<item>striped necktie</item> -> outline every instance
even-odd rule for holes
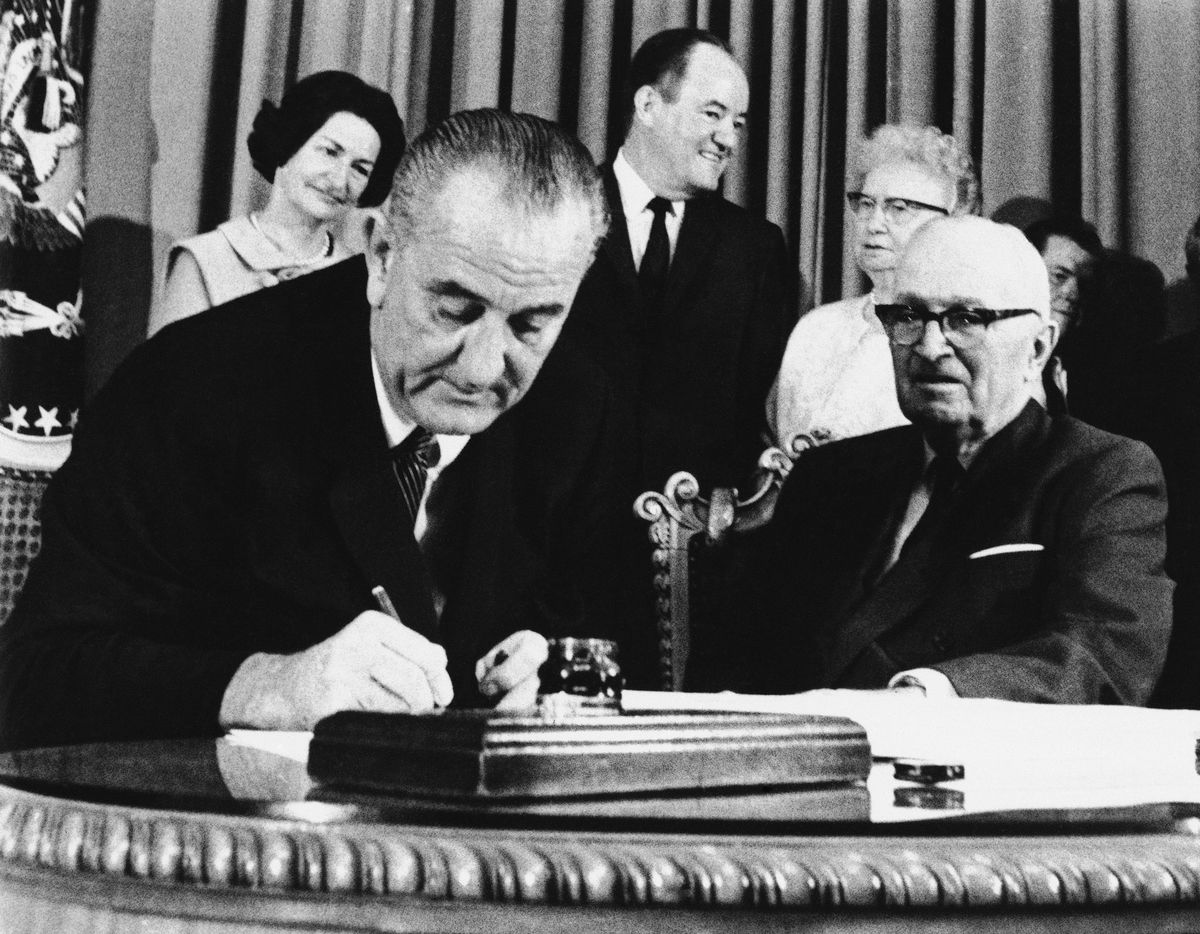
[[[428,469],[439,463],[440,451],[436,438],[423,428],[418,426],[398,445],[392,449],[392,463],[394,472],[407,508],[410,528],[415,523],[424,489]]]

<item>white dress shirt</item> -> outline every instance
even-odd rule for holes
[[[613,171],[618,183],[622,207],[625,217],[634,266],[639,268],[646,249],[654,216],[647,206],[656,195],[627,160],[622,147],[613,162]],[[671,201],[673,212],[665,214],[665,222],[670,248],[670,254],[673,260],[687,201]]]

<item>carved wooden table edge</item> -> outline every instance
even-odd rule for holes
[[[255,890],[282,894],[331,893],[362,898],[400,896],[410,899],[554,906],[790,909],[983,910],[1016,907],[1194,906],[1200,903],[1200,842],[1192,822],[1180,822],[1183,832],[1074,836],[710,837],[469,829],[364,823],[318,822],[147,809],[67,801],[0,787],[0,861],[9,867],[207,890]]]

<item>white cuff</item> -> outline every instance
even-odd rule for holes
[[[952,683],[946,675],[936,669],[928,668],[918,668],[900,672],[893,676],[888,683],[888,688],[915,686],[921,688],[927,697],[938,699],[951,699],[959,696]]]

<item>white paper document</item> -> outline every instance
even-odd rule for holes
[[[1146,709],[1133,707],[1031,704],[985,699],[934,700],[915,695],[884,691],[822,690],[789,695],[700,694],[626,691],[622,700],[625,710],[659,710],[752,711],[842,716],[862,724],[876,759],[908,758],[964,766],[965,780],[938,786],[963,791],[969,811],[1022,808],[1101,807],[1158,802],[1200,802],[1200,778],[1196,773],[1196,745],[1200,732],[1200,711]],[[873,791],[882,779],[872,776]]]
[[[1200,711],[1169,711],[1127,707],[1029,704],[987,699],[934,700],[911,694],[883,691],[823,690],[790,695],[705,694],[626,690],[621,704],[626,711],[674,710],[791,713],[847,717],[863,726],[877,762],[870,778],[873,821],[928,819],[939,812],[898,805],[895,790],[916,787],[892,779],[890,758],[907,758],[964,766],[965,778],[936,786],[961,803],[940,813],[944,815],[1030,809],[1100,808],[1166,802],[1200,803],[1200,779],[1196,772],[1196,746],[1200,731]],[[252,748],[306,764],[311,732],[231,730],[225,738],[232,746]]]
[[[284,731],[241,729],[231,729],[224,738],[234,745],[248,747],[271,753],[298,762],[307,763],[309,745],[313,735],[311,731]]]

